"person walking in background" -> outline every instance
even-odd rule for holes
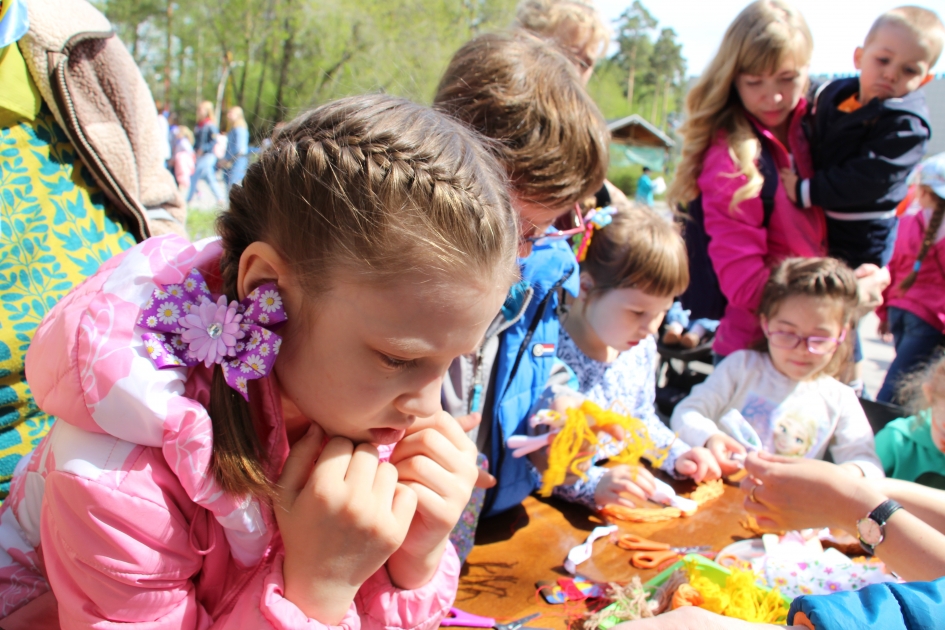
[[[193,199],[198,183],[201,179],[207,182],[213,195],[219,204],[223,204],[225,197],[216,179],[217,156],[213,153],[219,131],[214,116],[212,102],[204,101],[198,106],[197,113],[198,124],[194,132],[195,140],[194,146],[196,157],[196,167],[186,199],[188,203]]]
[[[650,169],[644,165],[642,172],[642,176],[637,180],[636,201],[649,207],[653,207],[654,203],[654,184],[650,176]]]
[[[183,125],[177,125],[173,157],[173,171],[180,190],[182,194],[190,189],[192,178],[195,172],[196,162],[195,152],[193,147],[194,139],[193,132],[187,127]]]
[[[883,385],[877,397],[879,401],[904,403],[896,395],[899,379],[929,361],[937,350],[941,349],[945,340],[945,240],[945,153],[933,157],[920,164],[916,176],[918,187],[915,201],[901,219],[889,269],[892,282],[885,292],[883,304],[877,309],[881,332],[893,334],[896,356],[889,368]]]
[[[246,172],[248,164],[249,134],[242,107],[235,106],[228,111],[227,116],[229,130],[227,136],[227,146],[224,161],[225,180],[227,185],[227,190],[241,183]]]

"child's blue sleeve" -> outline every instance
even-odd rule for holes
[[[945,616],[945,578],[930,582],[919,582],[902,584],[888,583],[871,585],[858,591],[824,595],[799,597],[792,603],[788,617],[788,624],[793,625],[796,613],[803,612],[817,630],[857,630],[861,628],[881,628],[885,630],[929,630],[940,628]]]

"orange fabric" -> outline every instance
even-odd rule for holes
[[[802,626],[807,628],[810,630],[817,630],[813,624],[804,612],[799,611],[795,613],[793,620],[792,625],[797,626]]]
[[[854,94],[837,106],[838,111],[845,113],[852,113],[863,107],[858,98],[858,94]]]

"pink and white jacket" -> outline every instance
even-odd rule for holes
[[[941,226],[921,265],[915,283],[905,292],[897,287],[913,269],[931,217],[931,211],[914,202],[900,219],[894,252],[889,264],[891,283],[883,293],[884,303],[876,311],[881,320],[886,321],[888,307],[896,307],[910,312],[945,334],[945,225]]]
[[[721,131],[706,153],[698,183],[702,196],[705,230],[710,239],[708,252],[719,281],[720,289],[729,302],[717,332],[713,348],[716,353],[726,356],[737,350],[746,349],[763,335],[755,311],[760,303],[761,293],[773,266],[788,257],[817,257],[826,255],[826,224],[823,212],[819,207],[800,209],[789,200],[780,181],[774,198],[774,209],[767,228],[763,227],[764,209],[760,196],[743,201],[731,209],[730,204],[735,192],[747,182],[732,158],[725,133]],[[793,113],[789,129],[789,151],[768,130],[756,123],[756,128],[764,135],[778,169],[794,167],[801,178],[811,177],[813,173],[809,144],[800,125],[806,102],[802,99]]]
[[[197,266],[212,287],[218,281],[219,240],[208,240],[193,244],[175,235],[152,238],[105,263],[101,270],[69,294],[49,313],[36,333],[26,359],[28,381],[39,406],[59,419],[38,448],[18,465],[9,496],[0,509],[0,619],[52,588],[58,602],[62,628],[197,629],[325,629],[284,597],[282,566],[284,550],[270,507],[254,499],[224,494],[208,471],[213,437],[208,411],[210,371],[202,366],[158,370],[147,354],[136,321],[155,288],[181,282]],[[339,628],[351,629],[435,629],[455,598],[460,565],[450,544],[429,584],[410,592],[394,587],[383,567],[363,584]],[[262,442],[270,454],[272,479],[279,474],[289,451],[278,392],[270,378],[251,382],[250,398]]]

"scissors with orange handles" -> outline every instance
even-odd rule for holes
[[[636,568],[643,570],[659,568],[665,564],[669,564],[690,553],[703,553],[709,551],[712,547],[704,546],[697,546],[695,547],[679,547],[662,550],[650,550],[638,551],[633,554],[630,563]]]
[[[647,539],[635,534],[627,533],[619,536],[616,541],[616,544],[623,549],[634,551],[666,551],[671,549],[671,545]]]

